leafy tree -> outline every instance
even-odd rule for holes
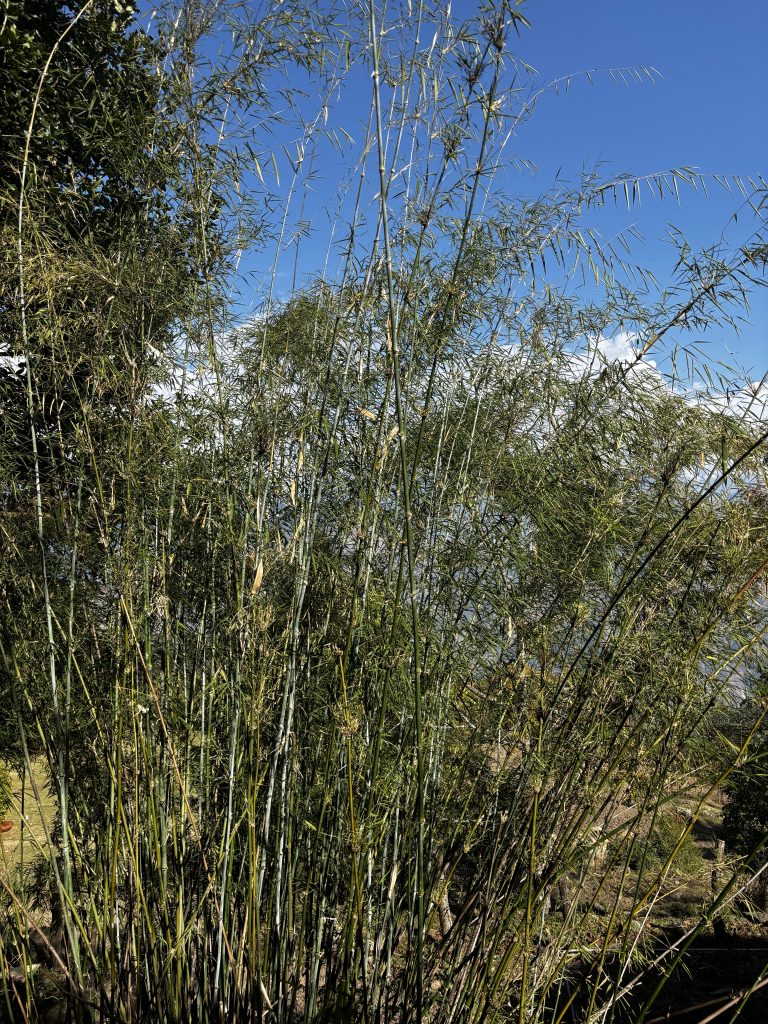
[[[23,671],[33,689],[50,684],[42,667],[49,663],[51,640],[43,627],[49,610],[51,623],[69,623],[70,645],[80,646],[90,604],[102,598],[108,554],[107,531],[123,532],[127,444],[138,418],[146,414],[150,384],[157,379],[157,354],[169,346],[173,327],[193,280],[169,197],[179,162],[170,153],[170,124],[159,117],[158,47],[136,23],[132,6],[99,0],[77,2],[4,0],[0,36],[0,87],[7,98],[0,113],[0,235],[3,253],[0,263],[0,400],[2,439],[0,479],[4,556],[0,578],[6,608],[20,610],[5,620],[6,684],[11,658]],[[111,525],[94,517],[94,498],[105,489],[115,498],[117,513]],[[71,654],[57,659],[55,671],[66,677],[72,670]]]
[[[108,0],[82,0],[78,2],[4,0],[0,53],[0,85],[7,100],[0,115],[1,156],[0,161],[0,228],[5,256],[0,272],[0,312],[4,350],[0,378],[6,458],[12,453],[29,467],[30,454],[23,384],[24,360],[31,359],[35,389],[33,414],[46,476],[61,462],[83,408],[99,409],[100,424],[91,422],[97,444],[108,437],[111,423],[135,411],[145,392],[156,351],[166,348],[168,326],[177,313],[180,288],[187,266],[168,205],[167,190],[174,167],[157,113],[159,86],[157,46],[135,25],[133,7]],[[22,301],[26,323],[22,337]]]

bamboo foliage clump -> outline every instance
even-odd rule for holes
[[[676,940],[663,927],[676,886],[705,872],[691,832],[763,727],[759,708],[746,723],[736,707],[765,663],[765,419],[756,404],[738,415],[643,358],[677,332],[733,320],[764,271],[767,244],[761,227],[727,264],[681,253],[676,287],[663,289],[598,234],[594,218],[607,201],[633,202],[648,183],[663,195],[697,183],[688,168],[646,180],[585,178],[528,200],[510,194],[511,142],[543,92],[515,50],[527,22],[518,3],[489,3],[466,23],[423,4],[312,12],[303,4],[190,4],[162,10],[147,34],[122,7],[113,29],[102,0],[77,5],[32,74],[18,154],[2,178],[1,314],[7,339],[1,383],[2,686],[8,719],[0,724],[0,757],[42,810],[43,834],[33,835],[30,807],[10,805],[23,834],[18,857],[0,862],[2,1018],[44,1020],[53,1001],[79,1020],[462,1022],[643,1020],[688,944],[736,905],[749,881],[738,860],[726,863]],[[79,167],[70,142],[67,183],[36,142],[42,120],[54,135],[48,77],[79,82],[86,46],[108,48],[111,31],[125,48],[107,111],[77,92],[62,117],[90,125],[97,138]],[[314,189],[345,157],[325,269],[306,285],[298,276]],[[356,135],[333,118],[365,80],[371,106]],[[238,262],[257,252],[255,294],[236,294]],[[633,358],[606,360],[606,339],[630,332]],[[757,208],[765,187],[736,181]],[[136,81],[145,100],[131,114]]]

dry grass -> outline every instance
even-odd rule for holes
[[[17,869],[31,865],[38,856],[48,856],[50,830],[56,813],[57,802],[51,791],[44,762],[39,759],[33,762],[31,773],[25,773],[23,781],[17,772],[10,772],[12,802],[4,817],[13,824],[11,830],[0,835],[0,878],[10,885],[17,873]]]

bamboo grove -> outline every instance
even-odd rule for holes
[[[682,241],[664,283],[633,263],[629,238],[606,242],[593,225],[601,207],[703,187],[686,167],[646,179],[585,177],[528,199],[503,187],[518,133],[546,91],[521,58],[535,7],[494,0],[462,22],[438,4],[187,3],[142,17],[118,2],[5,2],[1,42],[8,111],[3,115],[0,418],[0,759],[3,808],[27,839],[0,864],[0,1018],[10,1020],[143,1021],[588,1022],[649,1020],[666,979],[698,935],[735,913],[763,875],[762,840],[727,860],[676,939],[657,927],[682,876],[701,867],[691,837],[707,800],[748,766],[766,731],[758,691],[765,667],[766,419],[757,396],[733,408],[715,397],[743,382],[707,379],[685,335],[738,320],[766,269],[765,186],[759,181],[721,181],[754,219],[740,250],[692,252]],[[327,257],[310,284],[299,274],[301,252],[327,223]],[[326,219],[310,216],[314,187],[330,168],[335,194]],[[607,360],[604,338],[631,337],[633,359]],[[368,102],[352,128],[336,111],[350,93]],[[611,78],[653,79],[652,69],[618,69]],[[675,343],[665,373],[648,360]]]

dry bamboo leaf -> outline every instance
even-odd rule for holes
[[[259,591],[263,579],[264,571],[264,566],[263,559],[260,559],[257,566],[251,589],[251,594],[254,595]]]

